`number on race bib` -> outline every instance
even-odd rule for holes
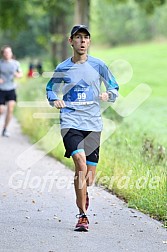
[[[82,92],[84,93],[78,93],[78,100],[85,100],[86,98],[86,93]]]

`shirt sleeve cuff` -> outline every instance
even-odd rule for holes
[[[110,90],[107,92],[109,97],[108,100],[108,102],[115,102],[117,97],[118,97],[118,91],[115,89],[111,90]]]

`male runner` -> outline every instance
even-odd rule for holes
[[[88,231],[88,226],[89,222],[86,214],[89,202],[87,187],[93,183],[96,168],[99,158],[100,137],[102,129],[102,121],[100,111],[100,100],[105,101],[114,102],[118,94],[118,85],[113,76],[107,67],[102,61],[87,54],[88,49],[91,41],[90,37],[90,33],[88,29],[85,25],[77,25],[72,28],[69,42],[73,49],[73,56],[58,65],[53,76],[48,83],[46,88],[48,101],[53,106],[60,110],[61,133],[63,138],[64,145],[66,150],[65,157],[69,158],[72,157],[75,165],[75,174],[74,181],[76,196],[76,203],[79,210],[79,219],[77,225],[76,223],[75,231]],[[105,84],[106,92],[101,93],[100,89],[102,81]],[[60,98],[60,90],[62,91],[64,97]]]

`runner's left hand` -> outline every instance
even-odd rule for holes
[[[14,77],[19,78],[21,78],[23,76],[22,72],[15,72],[14,75]]]
[[[104,92],[105,93],[100,94],[100,96],[99,96],[102,101],[108,101],[109,98],[108,93]]]

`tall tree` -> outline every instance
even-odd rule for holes
[[[72,13],[73,1],[71,0],[66,0],[65,2],[56,0],[46,0],[42,2],[42,4],[48,15],[49,19],[49,27],[51,46],[51,52],[53,64],[56,65],[58,60],[64,60],[67,56],[68,51],[67,48],[67,29],[70,13],[72,17]]]
[[[90,12],[90,0],[75,0],[75,21],[74,19],[75,24],[84,24],[88,26],[89,26]]]

